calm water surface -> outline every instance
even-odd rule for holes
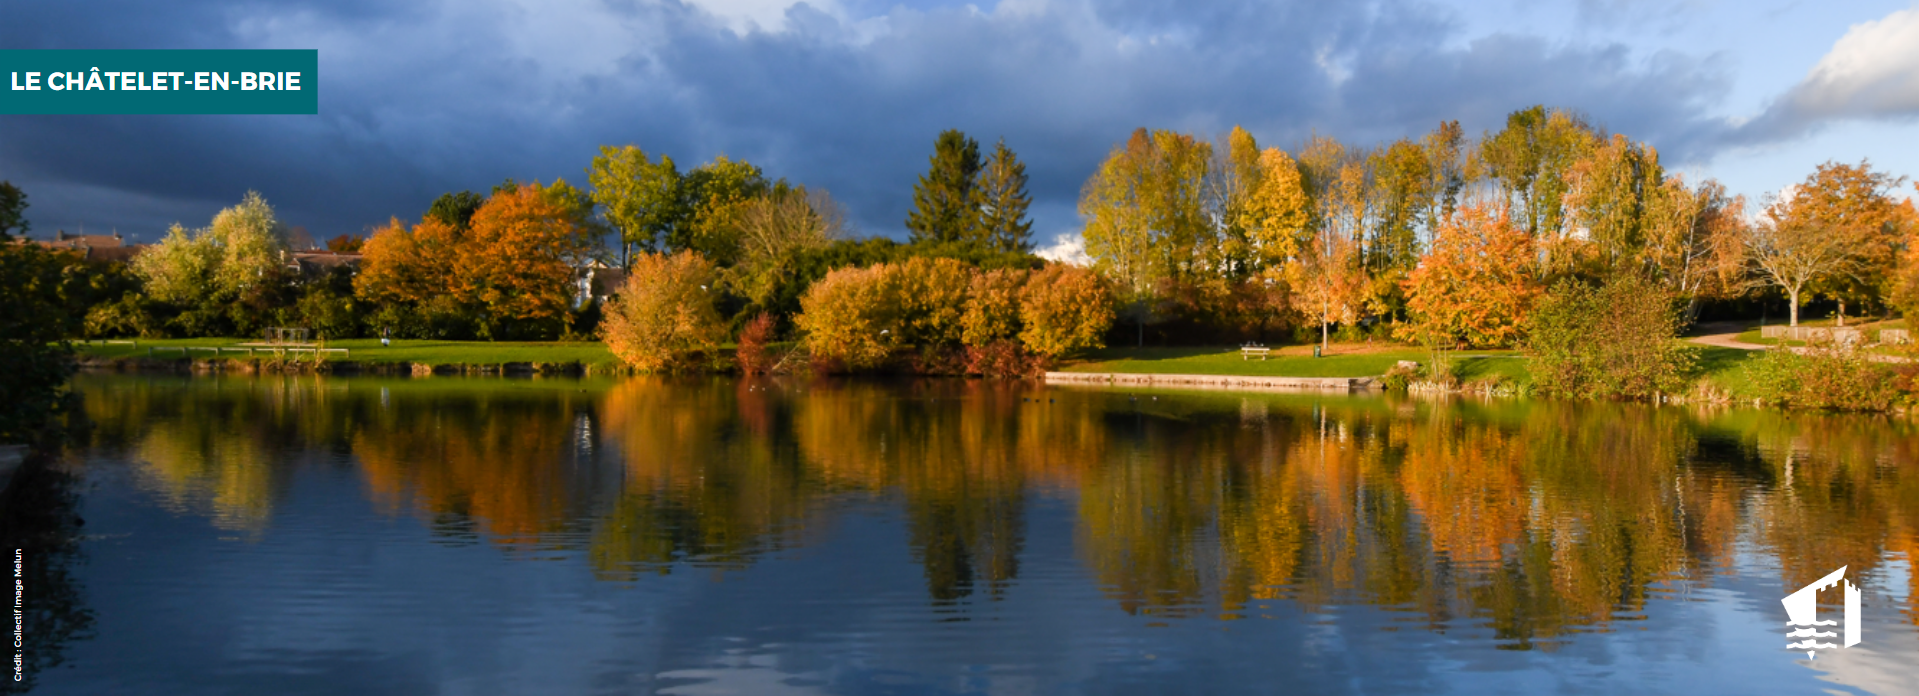
[[[1593,404],[1441,402],[1366,397],[1082,390],[974,382],[624,381],[89,376],[77,380],[96,429],[67,460],[85,525],[64,566],[66,614],[91,621],[52,649],[65,661],[38,674],[34,694],[291,694],[1600,693],[1919,693],[1919,614],[1911,560],[1919,548],[1919,428],[1883,418]],[[1862,592],[1863,644],[1810,659],[1788,650],[1781,597],[1843,565]],[[1820,618],[1839,618],[1841,594],[1830,591]]]

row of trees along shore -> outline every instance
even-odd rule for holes
[[[372,335],[452,339],[584,339],[600,336],[633,365],[654,370],[711,368],[725,343],[736,342],[738,366],[753,370],[906,368],[930,372],[1019,373],[1110,340],[1132,343],[1385,339],[1442,347],[1581,346],[1582,335],[1539,337],[1540,327],[1563,332],[1613,322],[1651,346],[1693,320],[1703,308],[1761,296],[1785,299],[1791,324],[1811,298],[1834,303],[1843,316],[1919,310],[1919,215],[1898,196],[1906,180],[1859,164],[1826,163],[1802,182],[1756,203],[1665,170],[1654,147],[1595,127],[1570,111],[1535,107],[1511,113],[1502,129],[1471,137],[1454,121],[1421,136],[1365,148],[1314,135],[1291,150],[1261,146],[1241,127],[1216,139],[1142,128],[1116,146],[1085,182],[1078,200],[1090,270],[1047,263],[1033,255],[1025,166],[1002,141],[988,152],[959,130],[942,132],[913,193],[908,242],[856,236],[845,211],[825,190],[768,177],[758,166],[723,156],[685,171],[634,146],[602,147],[586,169],[588,187],[508,181],[485,195],[467,191],[442,195],[415,224],[394,219],[363,240],[342,235],[328,246],[365,253],[362,264],[302,275],[284,262],[290,232],[255,193],[195,231],[177,225],[126,269],[96,268],[69,299],[80,335],[252,335],[267,326],[305,325],[332,337]],[[1617,305],[1576,299],[1627,283],[1645,302],[1644,321],[1586,316]],[[606,306],[576,301],[585,268],[628,271],[628,280]]]
[[[1260,145],[1240,127],[1212,143],[1190,134],[1140,129],[1113,150],[1083,188],[1079,205],[1087,250],[1122,299],[1125,321],[1144,328],[1163,322],[1220,338],[1262,334],[1302,320],[1326,338],[1332,327],[1378,326],[1401,340],[1476,347],[1523,345],[1529,312],[1560,280],[1595,285],[1629,274],[1676,301],[1690,322],[1704,305],[1770,291],[1785,295],[1794,326],[1801,306],[1812,297],[1836,301],[1840,315],[1919,309],[1919,274],[1913,205],[1896,197],[1905,180],[1859,164],[1826,163],[1803,182],[1755,205],[1710,179],[1694,182],[1664,169],[1653,146],[1594,127],[1569,111],[1535,107],[1510,114],[1504,128],[1470,140],[1455,121],[1426,134],[1365,149],[1316,135],[1291,152]]]

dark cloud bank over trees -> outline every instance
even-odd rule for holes
[[[1506,34],[1465,40],[1454,17],[1417,3],[1017,2],[992,8],[897,8],[850,20],[804,4],[787,9],[783,29],[740,33],[706,11],[676,2],[618,2],[541,6],[497,2],[429,3],[393,9],[380,3],[187,3],[27,4],[9,9],[0,44],[20,48],[318,48],[321,61],[319,116],[0,116],[0,172],[33,195],[35,229],[116,227],[151,241],[173,220],[196,222],[256,189],[273,201],[284,219],[327,237],[419,215],[440,192],[488,187],[504,178],[583,181],[597,145],[632,143],[690,164],[724,154],[758,163],[769,173],[833,191],[862,231],[902,237],[913,185],[939,132],[956,127],[989,143],[1003,138],[1029,167],[1038,240],[1077,225],[1073,206],[1081,184],[1113,145],[1139,125],[1215,134],[1241,123],[1266,143],[1294,144],[1315,131],[1362,143],[1418,134],[1456,118],[1472,133],[1500,127],[1506,114],[1537,102],[1582,111],[1596,124],[1657,145],[1668,162],[1702,161],[1733,140],[1726,121],[1709,113],[1729,87],[1726,69],[1696,55],[1639,55],[1617,45],[1568,45]]]

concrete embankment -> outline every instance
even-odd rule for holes
[[[1378,377],[1337,378],[1247,376],[1227,375],[1156,374],[1050,372],[1046,372],[1044,381],[1049,384],[1078,384],[1098,386],[1139,386],[1258,391],[1328,391],[1341,392],[1383,390],[1384,386]]]

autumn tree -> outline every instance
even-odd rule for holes
[[[1363,309],[1369,287],[1356,240],[1323,226],[1314,231],[1296,258],[1285,266],[1284,276],[1295,295],[1295,305],[1316,323],[1320,324],[1322,331],[1322,351],[1330,349],[1330,326],[1335,323],[1355,323]]]
[[[1295,161],[1285,152],[1277,148],[1268,148],[1259,154],[1255,173],[1257,178],[1243,208],[1239,224],[1245,231],[1250,247],[1250,255],[1263,268],[1279,269],[1296,257],[1305,243],[1312,215],[1312,203],[1303,187],[1302,178]]]
[[[910,345],[921,347],[952,347],[960,344],[964,333],[963,318],[973,277],[978,271],[963,262],[948,258],[914,257],[899,264],[885,266],[892,279],[885,285],[897,295],[893,303],[899,313],[898,340]]]
[[[1119,294],[1139,328],[1140,341],[1143,345],[1143,329],[1162,283],[1187,279],[1201,268],[1195,261],[1195,250],[1210,229],[1204,206],[1204,179],[1211,156],[1211,144],[1171,131],[1148,131],[1144,128],[1136,130],[1126,143],[1116,147],[1083,187],[1078,211],[1087,224],[1083,232],[1087,253],[1094,259],[1096,269],[1115,280]]]
[[[463,232],[440,218],[430,213],[410,229],[397,217],[373,232],[362,247],[362,261],[353,282],[355,296],[379,309],[372,319],[375,328],[383,332],[391,329],[406,337],[445,338],[455,327],[462,328],[470,309],[450,292],[463,268],[461,262],[465,247]]]
[[[1262,268],[1250,226],[1258,216],[1251,209],[1262,180],[1261,151],[1255,138],[1244,128],[1236,125],[1215,145],[1204,181],[1204,209],[1213,229],[1209,240],[1201,245],[1199,264],[1216,270],[1221,279],[1230,282],[1242,281]]]
[[[1037,355],[1054,358],[1076,351],[1103,347],[1105,333],[1115,318],[1112,294],[1103,280],[1089,270],[1072,265],[1053,263],[1028,278],[1021,291],[1019,315],[1023,328],[1018,336],[1027,349]]]
[[[795,324],[804,336],[805,345],[816,359],[853,369],[867,369],[880,366],[898,343],[897,334],[901,324],[897,290],[891,286],[897,277],[886,263],[865,268],[844,268],[831,271],[807,290],[801,301],[802,312],[795,318]]]
[[[1024,252],[1032,249],[1031,234],[1032,223],[1027,217],[1027,210],[1031,203],[1025,164],[1019,161],[1013,151],[1001,140],[978,173],[977,191],[979,220],[977,224],[981,240],[1003,252]]]
[[[600,329],[610,351],[631,366],[643,372],[669,371],[684,364],[695,356],[715,350],[726,337],[726,327],[715,305],[717,270],[712,262],[688,250],[673,254],[643,254],[633,259],[626,282],[608,303]]]
[[[996,269],[976,274],[972,278],[961,320],[961,340],[966,346],[981,347],[1017,337],[1021,328],[1021,295],[1029,274],[1024,269]]]
[[[820,249],[847,235],[846,213],[825,189],[790,188],[782,182],[761,194],[735,201],[713,212],[710,218],[702,222],[702,248],[724,267],[723,276],[728,286],[759,308],[766,308],[792,272],[799,256],[808,251]]]
[[[1915,206],[1913,198],[1908,198],[1898,210],[1903,221],[1902,226],[1905,236],[1904,250],[1892,278],[1892,289],[1888,302],[1900,311],[1910,325],[1915,318],[1919,318],[1919,207]],[[1919,184],[1914,184],[1915,191],[1919,191]]]
[[[1632,142],[1624,136],[1615,134],[1611,139],[1597,145],[1584,157],[1574,163],[1564,175],[1567,188],[1562,200],[1566,216],[1574,227],[1585,230],[1585,243],[1594,247],[1600,263],[1609,268],[1636,265],[1648,240],[1651,219],[1662,195],[1680,193],[1664,187],[1665,176],[1656,151],[1642,143]],[[1663,201],[1667,204],[1686,205],[1680,201]]]
[[[1787,229],[1817,230],[1846,246],[1846,258],[1837,262],[1830,272],[1814,274],[1806,286],[1812,293],[1838,301],[1839,321],[1843,325],[1847,306],[1866,307],[1881,303],[1889,288],[1903,238],[1898,202],[1892,198],[1892,191],[1902,185],[1905,178],[1874,171],[1868,161],[1853,165],[1830,162],[1822,164],[1767,213]]]
[[[936,141],[935,153],[929,158],[929,171],[920,177],[914,188],[914,206],[905,222],[912,242],[935,244],[980,239],[978,201],[975,190],[976,176],[981,170],[978,142],[958,130],[948,130],[941,133]]]
[[[481,309],[481,334],[488,338],[500,338],[564,320],[573,295],[575,268],[586,260],[596,246],[590,232],[579,227],[575,213],[544,196],[547,188],[536,182],[492,196],[472,217],[471,228],[461,246],[461,267],[452,289],[455,295]]]
[[[1532,236],[1512,224],[1504,207],[1469,204],[1458,209],[1458,214],[1442,223],[1427,255],[1406,281],[1411,321],[1400,329],[1401,338],[1439,346],[1468,346],[1497,347],[1514,345],[1521,337],[1523,324],[1539,291]]]
[[[168,230],[165,236],[133,260],[133,270],[142,279],[147,295],[160,301],[183,305],[195,304],[213,284],[213,274],[222,254],[210,235],[196,233],[175,222]]]
[[[1744,198],[1728,196],[1723,185],[1710,179],[1690,187],[1681,176],[1669,176],[1648,200],[1643,231],[1644,241],[1638,260],[1650,278],[1687,303],[1686,320],[1692,320],[1704,299],[1731,297],[1746,291],[1746,261],[1742,233],[1746,223]]]
[[[1367,168],[1372,174],[1372,222],[1368,229],[1364,263],[1369,272],[1376,274],[1409,269],[1416,265],[1419,255],[1419,231],[1430,213],[1430,203],[1436,196],[1433,187],[1438,180],[1428,153],[1419,143],[1402,138],[1367,155]]]

